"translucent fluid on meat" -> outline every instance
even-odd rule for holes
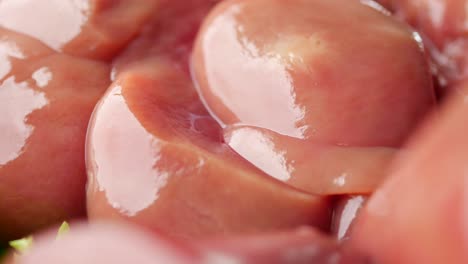
[[[304,140],[283,136],[270,130],[249,126],[238,125],[229,127],[224,130],[224,136],[229,145],[240,155],[254,164],[260,169],[274,178],[315,194],[328,195],[332,194],[369,193],[373,191],[385,176],[391,160],[399,149],[386,147],[346,147],[321,144],[312,144],[304,145]]]
[[[24,0],[20,1],[14,0],[1,0],[0,5],[0,26],[34,37],[55,50],[82,57],[109,60],[125,47],[139,32],[144,24],[157,9],[161,0],[134,0],[130,1],[120,0]]]
[[[466,164],[467,68],[467,0],[380,0],[305,0],[0,0],[0,254],[4,243],[65,220],[86,218],[88,224],[73,225],[70,233],[56,242],[55,234],[34,235],[34,243],[28,254],[9,259],[7,264],[50,263],[146,263],[319,264],[468,263],[468,221]],[[438,104],[445,93],[453,99],[439,110]],[[430,112],[432,117],[418,127]]]
[[[468,78],[468,7],[468,1],[464,0],[388,0],[383,2],[392,9],[396,16],[404,20],[421,32],[432,56],[433,61],[432,70],[437,76],[441,86],[440,94],[444,95],[453,90],[457,87],[457,83],[462,82]]]
[[[90,219],[126,219],[178,237],[192,238],[239,233],[249,234],[304,225],[312,225],[325,229],[330,217],[328,198],[309,195],[287,186],[270,178],[241,158],[222,142],[220,128],[204,108],[191,82],[188,67],[188,53],[197,29],[196,21],[200,21],[212,5],[212,1],[194,1],[191,5],[175,6],[170,2],[158,19],[163,18],[163,25],[157,24],[141,36],[115,64],[116,77],[114,82],[95,110],[89,129],[87,147],[87,159],[89,180],[88,189],[88,211]],[[133,64],[133,58],[138,58],[141,63]]]
[[[85,199],[84,188],[86,180],[84,157],[84,143],[88,121],[94,106],[109,84],[109,66],[103,63],[56,53],[34,39],[0,28],[0,112],[2,116],[0,120],[0,212],[0,241],[6,241],[25,235],[54,222],[73,217],[81,217],[85,215]]]
[[[372,192],[385,174],[386,168],[394,153],[425,113],[434,106],[435,100],[425,55],[416,34],[381,11],[358,1],[301,1],[258,1],[237,0],[221,2],[208,16],[197,39],[193,54],[193,74],[201,97],[212,114],[224,129],[225,140],[236,152],[273,177],[312,193],[337,194],[345,192],[366,193]]]
[[[334,211],[333,216],[331,222],[330,231],[338,240],[343,241],[349,240],[351,232],[354,227],[356,220],[360,214],[361,210],[364,206],[369,197],[365,195],[345,195],[337,198],[334,207]]]

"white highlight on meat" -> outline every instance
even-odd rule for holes
[[[227,140],[228,145],[238,153],[257,167],[269,175],[281,181],[285,181],[290,180],[293,169],[287,162],[285,158],[285,151],[277,150],[274,144],[269,137],[266,136],[259,131],[248,127],[241,127],[243,128],[234,129]]]
[[[32,75],[32,77],[35,81],[37,86],[41,88],[43,88],[48,85],[48,84],[52,79],[52,73],[49,69],[48,67],[42,67],[34,72]]]
[[[386,15],[390,16],[391,14],[388,10],[378,3],[376,1],[372,0],[361,0],[360,2],[364,5],[368,6]]]
[[[66,44],[80,33],[82,27],[88,19],[89,1],[75,0],[2,0],[0,3],[0,25],[6,28],[31,36],[40,40],[54,49],[59,50]]]
[[[343,173],[343,174],[339,176],[340,177],[334,179],[333,182],[334,184],[340,187],[343,187],[345,185],[347,176],[348,176],[347,173]]]
[[[95,161],[87,165],[93,168],[88,172],[95,175],[99,190],[105,192],[106,197],[111,205],[125,215],[133,216],[145,209],[157,200],[160,192],[166,185],[170,174],[158,167],[158,163],[161,159],[162,149],[161,143],[148,132],[144,128],[129,109],[124,98],[121,93],[121,87],[115,87],[111,94],[107,96],[100,108],[95,123],[96,129],[90,134],[93,156],[89,160]],[[132,135],[132,140],[129,140],[129,135]]]
[[[254,125],[274,131],[281,134],[297,138],[304,138],[307,127],[301,124],[305,114],[305,110],[297,101],[294,84],[289,73],[288,64],[283,61],[289,58],[288,54],[284,54],[287,58],[283,58],[275,51],[280,47],[271,47],[275,52],[261,51],[248,37],[243,34],[243,27],[237,26],[235,17],[240,10],[239,8],[233,8],[214,20],[212,26],[208,28],[205,34],[206,41],[204,50],[210,50],[212,54],[217,54],[219,60],[223,60],[222,68],[211,66],[212,60],[206,59],[207,79],[212,87],[213,94],[217,97],[246,125]],[[263,118],[270,115],[267,109],[278,109],[277,114],[274,118]],[[208,41],[212,38],[224,39],[223,46],[217,45],[215,41]],[[250,102],[266,96],[272,97],[268,100],[257,100],[255,104]],[[251,89],[239,91],[239,87],[251,87]],[[265,111],[257,115],[251,115],[255,111],[261,111]],[[237,78],[240,71],[245,78]],[[284,45],[290,44],[289,40],[285,40]],[[233,51],[228,54],[225,50]],[[219,122],[223,127],[226,124]],[[220,27],[219,25],[229,25]],[[227,49],[225,45],[230,45]],[[203,101],[203,93],[201,93]]]
[[[10,73],[12,67],[11,62],[9,58],[23,59],[26,57],[25,56],[18,46],[12,41],[4,37],[0,40],[0,61],[3,63],[0,63],[0,79],[4,78],[6,75]]]
[[[44,93],[38,92],[30,88],[27,82],[23,82],[17,83],[14,77],[10,77],[0,84],[0,111],[2,114],[2,118],[0,118],[0,131],[2,131],[2,135],[0,138],[0,144],[1,148],[0,155],[0,167],[15,159],[21,155],[27,143],[27,140],[33,132],[34,128],[31,124],[28,124],[28,116],[35,111],[47,105],[48,101]]]
[[[341,217],[338,230],[338,239],[340,240],[344,238],[352,222],[355,218],[359,209],[361,208],[364,201],[364,198],[361,196],[356,196],[347,202],[341,215]]]
[[[445,0],[432,0],[430,1],[424,1],[424,3],[427,3],[427,10],[432,21],[435,26],[440,29],[443,25],[446,10],[445,9],[446,5]]]

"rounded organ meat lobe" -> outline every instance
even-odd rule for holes
[[[175,236],[185,238],[207,237],[237,233],[248,234],[305,225],[314,225],[324,228],[329,224],[329,209],[327,199],[306,194],[272,179],[246,162],[222,142],[221,129],[206,111],[192,85],[188,70],[188,55],[198,24],[213,2],[198,0],[182,6],[175,6],[170,1],[160,16],[163,27],[156,23],[151,30],[142,35],[116,63],[116,80],[96,108],[89,128],[87,140],[87,164],[89,180],[87,194],[88,202],[87,207],[90,221],[101,219],[124,219]],[[135,57],[140,63],[132,64]]]
[[[450,102],[442,111],[442,115],[434,116],[415,137],[409,147],[408,152],[401,156],[395,166],[395,172],[371,198],[363,210],[352,232],[351,246],[373,257],[377,263],[388,264],[399,263],[403,264],[418,263],[436,264],[441,263],[450,263],[459,264],[468,263],[468,184],[468,166],[466,160],[468,156],[468,140],[466,134],[468,127],[468,106],[466,99],[454,95]],[[458,88],[466,98],[468,91],[468,83],[463,87]]]
[[[193,75],[198,85],[198,91],[206,106],[224,129],[225,140],[232,148],[263,171],[276,178],[313,193],[337,194],[342,193],[371,192],[385,174],[385,170],[395,151],[435,102],[430,73],[422,47],[415,33],[371,5],[365,5],[358,1],[333,0],[329,1],[229,0],[217,6],[206,19],[197,39],[193,54]],[[335,157],[338,165],[332,165]]]
[[[439,92],[443,95],[447,92],[457,89],[457,84],[468,78],[468,0],[388,0],[383,2],[392,9],[396,16],[401,18],[421,32],[425,36],[425,40],[435,63],[433,71],[437,74],[442,88],[446,88]]]
[[[291,137],[286,137],[266,129],[249,126],[238,125],[229,127],[224,130],[224,138],[235,151],[246,159],[250,161],[266,173],[277,179],[311,192],[324,195],[331,194],[366,193],[371,192],[378,185],[385,174],[389,163],[397,150],[389,147],[350,147],[332,146],[321,144],[310,144],[304,147],[304,140]]]
[[[109,68],[105,64],[55,53],[34,39],[0,28],[0,116],[0,135],[0,241],[6,241],[26,235],[42,227],[66,219],[85,215],[85,196],[84,191],[86,176],[84,160],[84,145],[87,126],[93,107],[108,85]]]
[[[27,0],[23,1],[9,0],[2,0],[0,4],[0,26],[34,37],[56,50],[81,57],[109,60],[126,46],[140,31],[144,24],[151,16],[157,8],[162,0]]]

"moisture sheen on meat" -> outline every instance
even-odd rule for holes
[[[161,0],[37,0],[1,0],[0,5],[0,26],[34,37],[57,51],[61,51],[65,53],[82,57],[107,60],[112,58],[128,44],[139,32],[144,24],[157,9]]]
[[[395,16],[400,18],[414,27],[421,32],[432,56],[434,62],[433,69],[439,80],[442,90],[439,92],[443,95],[459,87],[457,83],[462,82],[468,78],[468,0],[384,0],[386,6],[393,10]]]
[[[94,106],[109,84],[109,68],[107,64],[55,53],[38,41],[23,35],[0,28],[0,174],[0,241],[4,242],[30,233],[40,228],[71,217],[85,216],[85,199],[84,188],[86,180],[84,157],[84,142],[88,122]]]
[[[378,264],[411,264],[416,263],[435,264],[446,263],[461,264],[468,263],[468,198],[467,194],[468,172],[467,158],[468,154],[468,144],[466,131],[468,131],[468,83],[458,88],[462,96],[452,96],[450,104],[445,106],[441,114],[433,117],[414,138],[406,154],[400,157],[396,165],[398,169],[370,199],[358,219],[351,236],[351,245],[372,256]]]
[[[465,109],[468,96],[460,88],[456,105],[438,125],[425,127],[440,134],[426,133],[404,153],[400,150],[407,137],[435,104],[431,71],[454,90],[462,86],[466,73],[467,0],[384,0],[380,1],[422,33],[417,34],[372,0],[225,0],[213,9],[220,0],[0,0],[0,244],[65,219],[85,216],[86,208],[92,225],[104,219],[131,223],[148,229],[144,232],[108,223],[78,228],[58,244],[52,243],[53,238],[39,239],[30,254],[18,259],[18,263],[176,263],[360,264],[369,262],[354,253],[369,255],[379,263],[468,263],[465,204],[465,144],[463,140]],[[389,180],[375,196],[370,195],[388,173],[389,163],[396,155],[400,160]],[[428,65],[426,51],[431,52],[433,63]],[[164,236],[179,238],[178,243]]]
[[[110,68],[108,64],[88,59],[109,60],[119,52],[136,36],[159,5],[159,0],[138,0],[134,1],[116,0],[5,0],[0,2],[0,114],[2,118],[0,122],[0,212],[0,243],[24,235],[54,222],[85,215],[85,184],[84,147],[86,129],[92,110],[109,85]]]
[[[328,225],[329,217],[328,199],[304,193],[272,179],[241,158],[222,142],[220,128],[204,108],[192,84],[188,69],[188,55],[199,23],[212,5],[214,1],[198,0],[185,5],[174,5],[171,1],[158,17],[158,21],[136,41],[115,63],[116,80],[97,106],[90,124],[87,140],[88,194],[88,214],[91,221],[98,219],[125,219],[176,236],[186,238],[208,237],[214,235],[247,234],[306,225],[312,225],[324,228]]]
[[[193,54],[193,74],[198,85],[198,91],[206,106],[224,129],[224,139],[234,150],[262,170],[275,178],[312,193],[331,194],[372,192],[385,174],[387,166],[393,155],[422,117],[434,106],[435,100],[427,63],[418,35],[377,8],[367,2],[334,0],[324,1],[295,0],[291,1],[269,0],[250,1],[246,0],[227,0],[216,7],[206,19],[197,39]]]
[[[340,241],[344,241],[349,239],[351,232],[354,227],[357,218],[360,214],[361,210],[368,198],[368,196],[362,195],[343,195],[342,197],[338,197],[334,205],[334,210],[331,223],[330,230],[333,236]]]

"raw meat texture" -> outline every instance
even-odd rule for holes
[[[387,15],[382,8],[368,1],[344,1],[340,0],[320,1],[296,0],[291,1],[269,0],[250,1],[244,0],[227,0],[217,6],[206,19],[197,39],[193,54],[193,74],[198,85],[198,91],[206,106],[224,129],[225,140],[235,151],[271,176],[311,193],[338,194],[346,192],[357,193],[371,193],[385,175],[386,168],[393,155],[420,120],[436,104],[427,62],[418,35]]]
[[[138,34],[145,23],[157,9],[162,0],[24,0],[20,1],[14,0],[2,0],[0,4],[0,26],[34,37],[54,49],[65,53],[82,57],[107,60],[112,58],[121,50]]]
[[[84,156],[84,144],[87,125],[94,106],[109,84],[109,67],[105,64],[56,53],[34,39],[0,28],[0,116],[0,147],[0,243],[29,234],[34,231],[58,221],[85,215],[85,196],[84,191],[86,179]]]
[[[120,76],[97,107],[88,135],[87,158],[89,180],[88,187],[88,213],[91,220],[102,218],[127,218],[146,226],[182,237],[195,237],[234,233],[248,233],[307,224],[316,224],[323,227],[328,219],[328,209],[324,198],[315,197],[299,192],[271,179],[251,167],[212,135],[212,131],[216,131],[216,126],[202,107],[184,74],[164,65],[153,65],[154,73],[146,75],[138,72],[129,72]]]
[[[89,264],[94,263],[99,264],[103,263],[124,264],[134,263],[143,264],[165,263],[176,264],[185,264],[194,263],[197,257],[194,252],[181,245],[177,244],[162,237],[152,236],[148,233],[130,226],[122,225],[118,225],[106,222],[107,223],[100,223],[89,226],[82,225],[72,226],[71,232],[63,236],[57,241],[55,238],[55,232],[43,235],[37,239],[31,249],[25,254],[20,257],[12,258],[6,264],[35,264],[39,263],[56,264]]]
[[[352,233],[351,245],[363,252],[372,256],[377,263],[386,264],[398,263],[403,264],[423,263],[430,264],[450,263],[457,264],[468,263],[468,201],[467,197],[468,189],[468,166],[466,160],[468,156],[468,142],[466,132],[468,128],[468,83],[458,88],[464,96],[454,96],[449,104],[443,110],[441,115],[434,116],[414,138],[407,153],[401,156],[396,165],[396,172],[390,176],[383,186],[371,197],[367,205],[362,212]]]
[[[186,243],[170,240],[158,234],[145,232],[134,227],[107,222],[102,222],[91,226],[79,225],[72,226],[71,232],[63,236],[56,242],[54,234],[46,234],[37,239],[31,250],[21,257],[9,260],[8,264],[19,264],[40,263],[57,264],[110,263],[121,264],[134,263],[209,264],[231,263],[236,264],[358,264],[365,263],[363,258],[344,251],[337,242],[311,229],[305,228],[290,231],[269,233],[256,236],[239,236],[221,239],[204,240],[193,243]]]
[[[304,140],[291,137],[285,137],[270,130],[249,126],[237,125],[228,127],[224,131],[225,139],[234,150],[262,170],[275,178],[312,193],[324,195],[335,194],[345,194],[368,193],[372,192],[385,176],[390,162],[398,149],[386,147],[345,147],[321,144],[310,144],[304,145]]]
[[[432,55],[434,61],[433,70],[437,75],[443,89],[441,95],[449,92],[456,88],[457,84],[468,78],[468,0],[385,0],[385,4],[393,10],[396,16],[401,18],[421,32]]]
[[[167,1],[160,5],[159,11],[154,14],[152,19],[143,29],[141,35],[130,44],[123,53],[118,56],[113,62],[114,67],[113,72],[114,77],[120,73],[135,67],[140,68],[151,67],[144,65],[148,65],[163,58],[170,64],[173,59],[176,65],[188,73],[188,60],[191,52],[193,41],[198,31],[199,27],[201,21],[211,9],[219,0],[191,0],[187,1]]]
[[[258,264],[357,264],[366,263],[366,258],[352,253],[342,248],[337,241],[320,233],[313,229],[303,227],[299,229],[280,232],[268,233],[255,236],[237,236],[221,239],[214,239],[200,242],[197,247],[202,249],[204,253],[205,259],[215,259],[221,255],[225,259],[229,259],[233,262],[226,263]],[[221,261],[213,261],[213,263],[225,263]]]
[[[90,125],[87,141],[87,163],[89,180],[87,193],[89,218],[92,222],[98,219],[124,219],[177,237],[193,238],[232,234],[248,234],[305,225],[315,225],[323,228],[327,227],[330,215],[328,199],[304,193],[272,179],[258,170],[236,154],[222,142],[220,128],[207,112],[200,101],[191,81],[188,69],[188,53],[197,29],[197,25],[214,1],[197,0],[178,6],[170,2],[162,8],[163,12],[158,15],[163,24],[154,26],[144,34],[115,63],[115,81],[97,106]]]
[[[351,232],[355,224],[356,220],[369,196],[361,195],[344,195],[339,197],[338,197],[334,205],[334,210],[330,227],[332,235],[337,239],[341,241],[349,240]]]

